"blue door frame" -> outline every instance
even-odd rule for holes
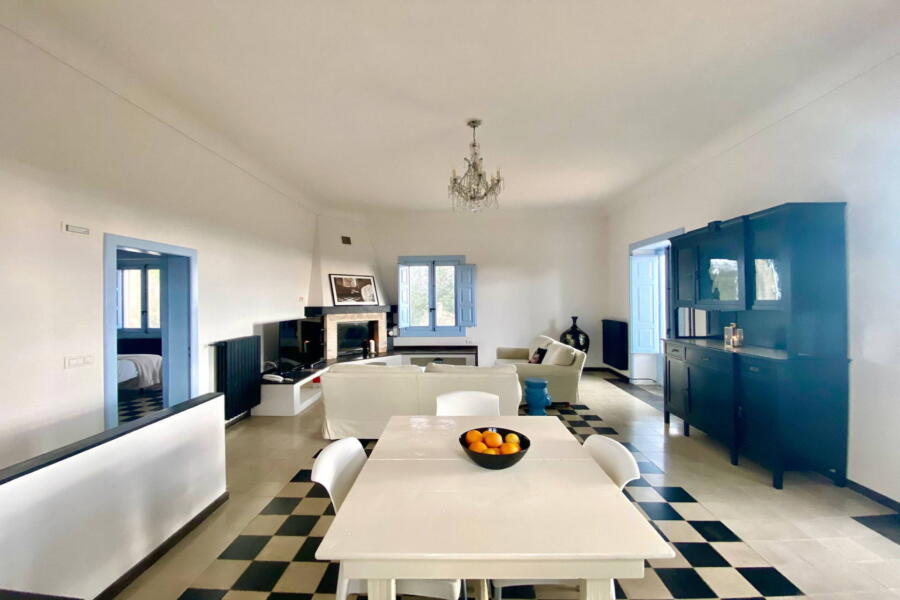
[[[187,398],[199,395],[198,371],[199,365],[197,322],[197,250],[162,243],[115,235],[106,233],[104,237],[103,264],[104,298],[104,390],[105,424],[107,428],[117,426],[118,418],[117,344],[118,339],[117,316],[117,251],[121,248],[133,248],[160,253],[170,257],[171,273],[180,275],[170,277],[167,285],[171,286],[164,295],[163,317],[165,321],[162,325],[164,394],[168,398],[167,403],[175,403],[167,393],[164,382],[187,381],[183,387],[190,390]],[[179,360],[169,361],[173,352],[166,352],[165,344],[177,345],[183,350]],[[169,303],[164,299],[177,296],[186,297],[186,302]],[[183,358],[184,341],[188,342],[188,361]],[[170,325],[178,331],[166,331]],[[178,372],[188,368],[188,373]],[[186,279],[188,290],[184,289]]]

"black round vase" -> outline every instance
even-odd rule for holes
[[[588,351],[590,344],[590,339],[587,333],[585,332],[576,325],[578,316],[572,316],[572,326],[561,334],[560,341],[577,349],[586,352]]]

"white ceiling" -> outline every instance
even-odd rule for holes
[[[508,185],[500,200],[504,208],[602,203],[643,180],[791,92],[802,81],[823,71],[873,37],[899,31],[900,5],[896,0],[791,0],[525,1],[380,1],[222,0],[24,1],[18,6],[102,53],[206,128],[214,131],[320,204],[347,209],[444,209],[450,169],[463,170],[469,134],[464,121],[474,115],[485,120],[478,134],[488,171],[500,167]]]

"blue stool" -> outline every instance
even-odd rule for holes
[[[551,397],[548,391],[548,383],[546,379],[542,378],[525,378],[525,399],[528,409],[528,415],[547,415],[545,408],[551,406]]]

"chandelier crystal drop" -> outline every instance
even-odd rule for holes
[[[483,167],[483,160],[479,152],[480,148],[475,136],[475,130],[481,123],[481,119],[472,119],[466,122],[472,129],[473,136],[470,145],[470,156],[466,159],[467,167],[466,172],[459,177],[454,169],[452,173],[448,190],[452,208],[459,211],[479,212],[485,208],[499,208],[498,196],[503,187],[503,180],[498,169],[496,173],[489,178],[486,174]]]

